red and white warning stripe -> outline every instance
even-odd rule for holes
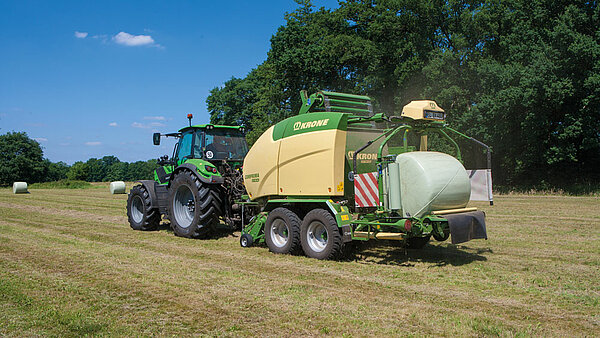
[[[377,172],[371,172],[369,173],[359,174],[355,174],[354,177],[355,203],[357,207],[373,207],[379,205],[379,196],[378,187]]]

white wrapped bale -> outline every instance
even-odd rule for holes
[[[13,185],[13,192],[14,194],[27,193],[27,183],[25,182],[14,182]]]
[[[400,185],[402,210],[405,216],[409,214],[414,217],[420,217],[432,211],[464,208],[468,204],[471,192],[471,185],[465,169],[461,163],[453,157],[444,153],[419,151],[405,153],[398,155],[395,162],[399,164],[400,178]]]
[[[126,190],[126,186],[124,182],[122,181],[116,181],[110,183],[110,190],[111,194],[125,194]]]

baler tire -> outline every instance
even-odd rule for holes
[[[269,213],[265,222],[264,232],[265,236],[265,241],[270,251],[274,253],[285,254],[295,253],[299,250],[300,234],[300,225],[301,221],[297,214],[289,209],[282,207],[280,207],[273,210]]]
[[[135,230],[146,231],[156,230],[158,228],[161,218],[160,214],[157,208],[151,208],[151,196],[147,189],[142,185],[135,185],[130,191],[127,201],[127,207],[126,205],[128,220],[131,228]]]
[[[407,239],[406,242],[406,248],[411,249],[422,249],[429,241],[431,236],[429,234],[428,236],[422,237],[412,237]]]
[[[324,209],[312,209],[304,218],[300,230],[301,243],[304,253],[309,257],[324,260],[337,258],[341,252],[343,247],[342,238],[339,228],[335,219],[331,213]]]
[[[204,238],[214,231],[219,222],[219,217],[222,213],[222,201],[217,187],[203,183],[191,172],[186,169],[176,174],[170,184],[167,208],[172,229],[177,236],[188,238]]]
[[[249,234],[243,234],[240,238],[240,245],[245,248],[250,247],[253,245],[253,237]]]

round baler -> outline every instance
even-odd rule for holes
[[[424,246],[432,236],[438,240],[445,240],[452,234],[454,243],[477,238],[486,238],[485,217],[481,211],[467,207],[472,189],[465,169],[457,158],[443,153],[427,151],[427,133],[454,131],[443,123],[444,112],[434,101],[414,101],[405,107],[402,116],[387,117],[382,114],[373,114],[369,97],[329,92],[319,92],[309,97],[302,92],[303,105],[299,114],[278,123],[264,132],[249,151],[244,160],[244,182],[251,202],[241,203],[247,209],[255,208],[257,216],[243,227],[241,245],[246,246],[264,241],[274,253],[290,253],[302,250],[307,256],[322,259],[331,259],[341,253],[345,244],[353,240],[388,239],[403,241],[410,249]],[[418,133],[421,137],[420,151],[406,143],[407,132]],[[391,140],[403,134],[403,146],[392,146]],[[389,127],[380,127],[386,122]]]

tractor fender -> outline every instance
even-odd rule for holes
[[[201,182],[208,184],[223,184],[225,179],[221,176],[215,176],[205,177],[199,173],[197,168],[194,164],[188,163],[184,163],[176,168],[173,173],[172,176],[173,178],[175,174],[184,169],[188,169],[189,170],[196,175]]]
[[[139,183],[143,185],[146,189],[150,195],[151,201],[151,208],[158,208],[158,204],[155,186],[156,182],[153,180],[139,180],[134,183]]]

